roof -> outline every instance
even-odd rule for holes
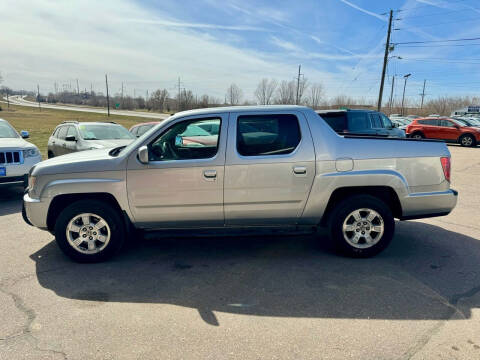
[[[314,111],[318,114],[336,113],[341,112],[353,112],[351,111],[358,112],[376,112],[376,110],[364,109],[326,109],[324,110],[318,110]]]
[[[175,117],[179,116],[196,115],[214,113],[219,113],[236,112],[234,113],[243,112],[250,112],[273,111],[283,111],[305,109],[311,109],[305,106],[289,105],[263,105],[261,106],[237,106],[221,107],[217,107],[198,109],[190,110],[179,112],[174,114]]]
[[[162,121],[153,121],[149,122],[145,122],[136,124],[130,127],[132,128],[145,125],[156,124],[158,124]]]

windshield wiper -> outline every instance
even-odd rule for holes
[[[118,156],[118,154],[127,146],[120,146],[115,148],[111,150],[110,149],[109,155],[112,156]]]

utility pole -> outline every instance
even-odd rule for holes
[[[402,100],[401,114],[403,117],[404,113],[404,104],[405,92],[407,80],[409,76],[411,76],[410,72],[409,74],[404,75],[404,84]]]
[[[390,48],[390,40],[392,24],[393,12],[393,10],[390,10],[389,21],[386,44],[385,49],[383,66],[380,86],[378,102],[377,109],[379,111],[381,111],[383,92],[385,76],[387,66],[389,50]]]
[[[106,86],[107,103],[107,116],[110,116],[110,109],[109,102],[109,98],[108,83],[107,74],[105,74]]]
[[[37,98],[39,110],[41,112],[40,97],[39,88],[39,84],[37,84]]]
[[[7,88],[7,109],[9,109],[9,91]]]
[[[393,99],[394,87],[395,79],[395,75],[393,75],[392,80],[391,92],[390,97],[389,103],[390,113],[392,112],[393,104]]]
[[[123,101],[124,91],[124,84],[122,81],[121,86],[121,98]]]
[[[295,104],[298,105],[299,103],[299,89],[300,83],[301,69],[301,65],[299,65],[298,70],[297,83],[296,96],[296,100]]]
[[[79,83],[78,79],[76,79],[77,87],[77,95],[80,95],[79,87]]]
[[[426,78],[424,81],[422,94],[421,95],[421,105],[420,110],[424,109],[423,108],[425,94]]]

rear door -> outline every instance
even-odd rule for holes
[[[438,120],[440,127],[439,126],[439,131],[442,137],[442,139],[450,141],[455,141],[459,138],[460,134],[460,131],[452,121],[445,119],[440,119],[442,120]]]
[[[382,120],[379,114],[374,112],[373,112],[369,114],[372,126],[372,127],[375,131],[375,134],[379,136],[385,136],[385,137],[389,135],[389,131],[385,128]]]
[[[231,114],[228,132],[228,141],[225,171],[224,200],[225,225],[281,225],[296,224],[301,216],[310,191],[315,173],[315,157],[312,139],[305,117],[301,112],[281,112],[275,113],[244,112]]]
[[[67,134],[68,128],[69,127],[65,125],[65,126],[60,127],[55,141],[55,145],[53,146],[54,150],[54,156],[58,156],[66,154],[66,141],[65,139]]]

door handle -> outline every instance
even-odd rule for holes
[[[293,172],[296,174],[306,174],[307,172],[307,168],[303,166],[296,166],[293,168]]]
[[[217,171],[215,170],[204,170],[203,174],[205,179],[212,181],[216,179],[217,175]]]

